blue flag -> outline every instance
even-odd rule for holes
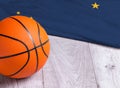
[[[30,17],[32,17],[40,23],[46,30],[48,34],[64,37],[74,39],[81,40],[94,43],[101,44],[118,48],[120,48],[120,1],[118,0],[73,0],[0,0],[0,18],[1,20],[9,16],[18,14],[23,15]]]

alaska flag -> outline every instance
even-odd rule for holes
[[[74,39],[81,40],[94,43],[101,44],[118,48],[120,48],[120,0],[0,0],[0,18],[1,20],[8,16],[15,15],[16,15],[16,12],[19,11],[21,12],[21,15],[23,15],[31,17],[31,16],[36,20],[41,23],[41,24],[46,30],[48,34],[53,35],[69,38]]]

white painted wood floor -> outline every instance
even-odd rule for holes
[[[48,36],[50,37],[51,47],[51,52],[48,60],[44,67],[38,72],[29,78],[25,79],[18,80],[6,78],[7,77],[0,76],[0,88],[120,88],[120,51],[119,49],[115,49],[108,47],[92,44],[84,42],[67,39],[53,36]]]

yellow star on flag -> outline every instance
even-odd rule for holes
[[[16,14],[19,15],[20,15],[20,11],[17,11]]]
[[[92,4],[92,8],[97,9],[98,9],[100,5],[95,2],[96,3]]]

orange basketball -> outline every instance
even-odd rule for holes
[[[42,68],[42,67],[45,63],[48,57],[50,49],[50,44],[47,33],[45,31],[43,27],[34,20],[28,17],[24,16],[13,16],[6,18],[1,21],[0,24],[0,74],[7,76],[11,78],[23,78],[31,76],[33,74]]]

